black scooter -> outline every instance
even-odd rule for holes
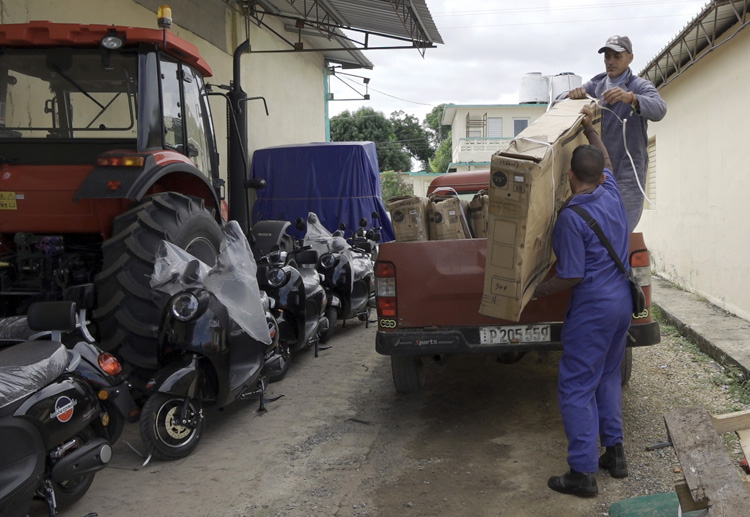
[[[225,237],[216,265],[211,269],[179,248],[167,242],[163,242],[150,285],[171,295],[158,336],[158,371],[152,372],[145,385],[139,387],[147,398],[141,412],[140,434],[150,453],[158,459],[171,460],[186,457],[195,449],[201,439],[205,423],[202,405],[226,406],[234,401],[260,395],[260,412],[265,411],[263,393],[269,376],[283,377],[288,368],[288,357],[280,346],[274,325],[263,304],[256,278],[255,262],[246,239],[236,222],[231,221],[224,227]]]
[[[273,301],[272,311],[278,322],[281,342],[290,346],[295,350],[308,346],[314,346],[316,358],[320,348],[319,343],[325,343],[330,334],[329,329],[336,322],[335,313],[327,312],[327,295],[321,284],[321,277],[315,268],[319,257],[315,250],[305,248],[287,233],[290,223],[286,221],[269,220],[256,223],[252,230],[253,246],[258,262],[258,283]]]
[[[69,290],[66,294],[67,300],[62,302],[36,302],[34,310],[35,314],[62,312],[66,314],[70,312],[76,313],[74,330],[62,332],[59,328],[52,330],[31,328],[27,316],[14,316],[0,320],[0,350],[24,341],[55,340],[62,342],[67,348],[80,356],[75,370],[93,389],[108,415],[109,423],[106,427],[108,441],[113,445],[119,438],[124,428],[125,422],[133,423],[138,421],[140,410],[133,399],[129,384],[122,375],[122,366],[116,357],[99,349],[87,326],[86,312],[93,308],[94,284],[86,284]]]
[[[361,243],[361,247],[355,247],[343,237],[343,229],[332,234],[320,223],[315,213],[308,213],[307,229],[303,243],[319,252],[317,269],[324,277],[323,284],[329,297],[329,305],[336,309],[336,319],[345,321],[356,317],[368,326],[371,312],[374,305],[374,268],[371,256],[371,248],[368,243]]]
[[[53,340],[26,341],[0,350],[0,476],[0,516],[22,516],[28,513],[33,497],[46,501],[50,515],[56,515],[57,508],[71,505],[81,499],[88,490],[96,473],[109,463],[112,451],[105,430],[108,418],[93,389],[75,370],[81,358],[75,351],[69,351],[60,341],[60,331],[75,331],[76,316],[74,306],[63,301],[30,305],[27,318],[29,326],[35,330],[58,330]]]

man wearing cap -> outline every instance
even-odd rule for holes
[[[634,75],[630,68],[633,57],[631,40],[626,36],[614,35],[597,52],[603,53],[606,72],[595,76],[583,85],[568,92],[568,97],[572,99],[583,99],[590,96],[600,100],[602,107],[602,139],[607,149],[613,165],[613,172],[626,208],[629,231],[633,232],[640,219],[643,208],[643,194],[648,166],[648,146],[647,121],[659,121],[666,115],[666,105],[653,83]],[[632,156],[632,162],[627,152]]]

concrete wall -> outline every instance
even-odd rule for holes
[[[669,110],[661,122],[649,126],[649,135],[656,138],[656,209],[645,211],[637,230],[643,232],[652,255],[653,270],[680,286],[703,296],[713,303],[746,319],[750,319],[750,238],[750,179],[747,150],[750,139],[750,100],[747,94],[750,81],[750,30],[744,30],[716,49],[660,90]]]
[[[254,101],[249,104],[249,148],[251,157],[254,149],[275,145],[325,141],[324,57],[315,52],[298,53],[246,54],[242,57],[243,69],[243,88],[249,96],[265,96],[270,116],[266,117],[262,102]],[[167,3],[171,7],[174,24],[172,32],[196,45],[203,57],[213,69],[214,76],[206,81],[215,84],[228,84],[232,76],[232,52],[246,38],[245,23],[240,13],[221,0],[173,0]],[[156,11],[162,2],[150,0],[69,0],[61,1],[39,0],[0,1],[0,23],[21,23],[33,20],[46,20],[64,23],[97,23],[156,28]],[[222,159],[222,174],[226,177],[226,104],[219,98],[212,98],[211,103]],[[250,24],[250,39],[253,49],[283,49],[288,47],[281,40],[267,30]],[[280,33],[285,34],[282,22],[268,16],[265,21]]]

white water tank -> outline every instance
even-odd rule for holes
[[[559,95],[563,93],[579,87],[582,85],[582,78],[579,76],[571,72],[560,73],[550,77],[551,93],[551,98],[554,99]]]
[[[534,103],[547,103],[549,99],[549,88],[548,77],[539,72],[527,73],[522,77],[519,96],[519,104]]]

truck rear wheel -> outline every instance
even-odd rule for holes
[[[391,356],[391,363],[393,382],[398,393],[411,393],[419,391],[425,385],[425,372],[423,362],[419,356]]]
[[[184,249],[208,265],[215,265],[223,233],[212,212],[205,206],[203,200],[172,192],[147,196],[113,221],[113,237],[103,243],[103,269],[95,278],[98,299],[94,317],[98,325],[101,349],[119,354],[126,361],[136,366],[152,369],[157,367],[156,341],[163,310],[169,298],[166,294],[152,289],[149,284],[155,261],[156,250],[164,239]]]

